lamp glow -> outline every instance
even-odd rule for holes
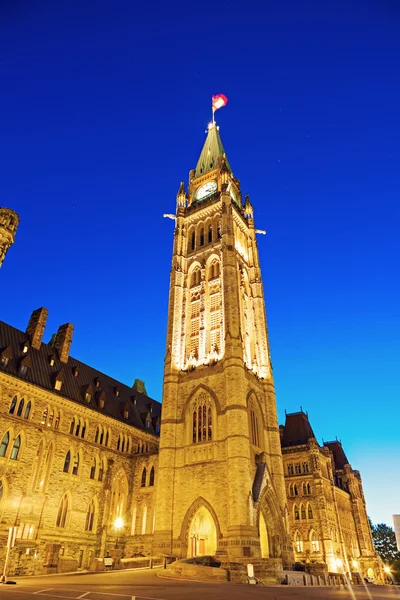
[[[353,560],[352,563],[353,567],[357,569],[358,567],[359,566],[357,561],[355,560]]]
[[[114,528],[117,530],[121,529],[123,527],[124,523],[123,519],[120,517],[119,517],[115,519],[114,524]]]
[[[386,574],[387,573],[389,574],[391,571],[390,566],[389,568],[386,564],[386,566],[384,566],[384,570]]]
[[[336,558],[335,562],[336,564],[339,568],[343,567],[343,563],[341,559],[340,558]]]

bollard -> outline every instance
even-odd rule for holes
[[[153,558],[150,558],[149,561],[149,568],[152,569],[153,567]]]
[[[163,569],[166,569],[167,565],[167,559],[168,558],[164,557],[163,562]]]
[[[305,575],[303,575],[303,582],[306,587],[307,585],[307,576]]]

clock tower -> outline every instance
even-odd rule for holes
[[[183,558],[199,555],[217,555],[225,562],[250,562],[261,567],[274,578],[283,567],[292,563],[292,551],[289,537],[285,488],[274,387],[270,358],[264,300],[252,205],[248,195],[243,199],[239,180],[234,176],[222,143],[218,126],[214,122],[209,125],[206,139],[195,169],[190,171],[188,190],[182,182],[177,197],[169,303],[155,525],[154,551]]]

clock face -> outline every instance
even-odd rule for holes
[[[214,180],[203,185],[197,190],[196,195],[196,200],[200,201],[208,197],[214,193],[217,189],[217,184]]]

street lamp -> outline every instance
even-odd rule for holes
[[[117,550],[118,546],[119,538],[119,534],[124,525],[124,522],[122,518],[121,517],[117,517],[114,522],[114,529],[116,530],[116,534],[117,534],[115,547]]]
[[[355,559],[354,561],[353,559],[352,564],[355,569],[358,569],[358,565],[359,566],[357,561]]]
[[[384,568],[385,573],[390,574],[391,572],[391,570],[389,566],[385,565]]]

